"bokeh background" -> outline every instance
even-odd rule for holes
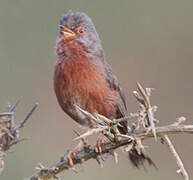
[[[109,1],[71,0],[16,0],[0,0],[0,111],[3,112],[7,103],[13,103],[18,99],[22,100],[17,109],[17,123],[22,119],[35,102],[39,102],[39,108],[33,115],[21,133],[22,138],[28,136],[29,140],[15,146],[5,160],[5,168],[0,178],[4,180],[21,180],[33,174],[37,163],[41,161],[46,167],[57,161],[67,148],[73,148],[76,143],[71,140],[76,136],[71,129],[79,130],[78,125],[64,114],[57,103],[53,89],[53,71],[56,58],[54,51],[55,41],[58,31],[58,23],[60,16],[69,10],[86,12],[92,19],[101,38],[107,59],[121,83],[127,98],[128,109],[131,113],[137,110],[137,104],[131,93],[136,87],[136,81],[141,82],[144,86],[155,88],[151,101],[158,106],[159,110],[156,115],[162,125],[173,123],[178,116],[187,116],[187,123],[192,124],[193,114],[193,69],[193,0],[164,0],[160,1],[150,0],[143,1],[137,0],[113,0]],[[127,159],[127,155],[120,152],[120,162],[116,166],[112,159],[107,160],[102,170],[93,159],[86,163],[86,172],[77,174],[69,171],[59,176],[63,179],[95,180],[104,179],[144,179],[153,180],[170,179],[175,180],[182,178],[175,173],[177,169],[175,161],[168,151],[166,146],[148,139],[145,143],[149,148],[148,150],[159,168],[158,172],[149,166],[147,172],[143,170],[139,171],[132,167]],[[189,135],[176,135],[171,137],[186,167],[191,179],[193,178],[192,165],[193,137]]]

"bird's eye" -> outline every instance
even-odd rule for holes
[[[78,27],[80,28],[77,28],[77,32],[79,35],[83,35],[85,31],[86,30],[82,27]]]

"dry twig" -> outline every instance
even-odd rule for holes
[[[82,147],[78,152],[76,156],[77,157],[73,157],[73,161],[74,165],[83,163],[84,162],[91,159],[96,159],[96,157],[109,152],[118,148],[126,145],[130,143],[131,143],[130,139],[129,137],[125,138],[122,137],[117,144],[114,144],[109,141],[109,142],[104,144],[101,153],[97,153],[94,149],[89,146],[87,147]],[[67,159],[61,159],[63,160],[56,163],[48,168],[44,168],[44,167],[32,176],[26,179],[27,180],[47,180],[54,177],[62,171],[70,169],[72,167],[70,167]],[[173,134],[182,133],[193,134],[193,125],[182,125],[178,126],[168,125],[170,126],[156,127],[156,132],[158,137],[163,137],[163,134]],[[154,137],[153,133],[148,131],[148,135],[145,130],[137,130],[137,131],[133,133],[133,135],[143,140],[145,139]]]
[[[24,140],[19,138],[19,129],[22,128],[29,118],[35,109],[37,108],[38,104],[36,103],[26,116],[22,122],[17,126],[15,123],[15,111],[17,104],[18,106],[19,101],[17,101],[14,105],[9,107],[8,110],[8,112],[2,113],[0,113],[0,173],[2,172],[4,165],[4,157],[8,151],[9,151],[12,146]]]
[[[185,180],[189,180],[189,178],[188,174],[185,169],[181,159],[180,158],[173,145],[169,137],[167,137],[169,136],[165,134],[163,137],[169,148],[172,154],[175,158],[178,166],[179,168],[179,170],[177,170],[177,173],[181,173]]]

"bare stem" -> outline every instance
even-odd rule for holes
[[[165,134],[163,137],[169,148],[172,154],[176,160],[177,164],[179,168],[179,170],[177,170],[177,173],[181,173],[185,180],[189,180],[189,178],[188,174],[185,169],[181,159],[180,158],[173,145],[169,137],[167,137],[169,136]]]
[[[84,147],[78,151],[77,155],[72,159],[74,165],[78,164],[82,164],[83,162],[91,159],[95,159],[102,154],[109,153],[107,152],[112,152],[113,150],[131,143],[131,141],[130,137],[124,137],[120,138],[119,142],[115,144],[110,142],[108,142],[103,145],[101,154],[100,154],[90,147]],[[40,171],[34,174],[34,175],[26,179],[27,180],[39,180],[39,179],[43,180],[47,180],[51,178],[56,177],[57,174],[65,170],[67,170],[71,168],[67,159],[63,159],[61,162],[61,160],[48,168],[43,168],[39,170]],[[163,137],[164,134],[168,134],[185,133],[192,134],[193,132],[193,125],[180,125],[178,126],[170,125],[168,126],[156,127],[156,133],[158,137]],[[137,130],[137,131],[130,134],[141,139],[145,139],[154,137],[154,135],[152,132],[148,132],[148,133],[144,130]],[[189,179],[184,179],[187,180]]]
[[[19,101],[17,101],[14,105],[9,107],[8,112],[2,113],[0,113],[0,174],[3,170],[4,164],[4,158],[9,151],[11,147],[20,142],[26,139],[23,139],[25,138],[19,139],[19,129],[22,128],[32,114],[33,112],[36,108],[38,104],[36,103],[32,109],[31,109],[22,122],[18,125],[15,124],[15,112],[14,114],[17,104],[18,106]]]
[[[19,129],[22,128],[32,114],[38,106],[38,104],[37,102],[27,114],[26,116],[21,122],[17,128]]]

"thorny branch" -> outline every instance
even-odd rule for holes
[[[179,170],[177,170],[177,173],[181,173],[185,180],[188,180],[189,178],[188,174],[185,169],[181,159],[180,158],[173,145],[167,134],[166,133],[163,137],[169,148],[171,152],[175,158],[178,166],[179,168]]]
[[[8,105],[8,112],[2,113],[0,113],[0,173],[1,173],[4,167],[4,156],[5,156],[7,152],[9,152],[11,147],[16,144],[24,140],[19,138],[19,129],[23,128],[25,124],[38,105],[37,102],[33,107],[30,111],[29,111],[24,119],[24,120],[21,121],[19,125],[16,125],[15,122],[15,111],[17,104],[18,106],[19,101],[18,101],[12,106]]]
[[[141,145],[141,140],[154,137],[157,142],[157,138],[164,139],[173,155],[175,158],[180,169],[176,172],[180,172],[186,180],[189,180],[188,175],[181,160],[176,151],[174,147],[168,137],[169,134],[186,133],[193,134],[193,125],[183,125],[182,123],[185,119],[184,117],[178,118],[176,122],[168,126],[156,127],[155,124],[159,121],[155,119],[154,114],[157,110],[157,106],[152,106],[150,102],[151,88],[144,89],[138,82],[137,85],[139,93],[135,90],[133,93],[139,103],[140,108],[138,112],[129,114],[129,116],[120,119],[112,120],[112,121],[101,115],[97,114],[93,115],[85,111],[79,107],[76,108],[89,118],[96,123],[96,127],[92,130],[88,132],[78,136],[75,140],[81,140],[84,144],[80,150],[72,157],[73,165],[69,161],[68,157],[66,157],[69,152],[62,156],[59,161],[48,168],[45,168],[40,162],[37,168],[38,172],[25,180],[47,180],[51,178],[59,179],[56,175],[65,170],[71,169],[75,171],[74,165],[78,164],[82,165],[86,161],[92,159],[96,159],[100,166],[102,164],[101,160],[103,154],[109,154],[114,156],[116,163],[117,161],[117,154],[113,151],[116,149],[123,146],[131,147],[137,144],[140,148],[144,148],[142,144]],[[110,140],[103,144],[101,152],[97,151],[85,142],[84,138],[95,133],[102,133]],[[134,123],[127,135],[119,134],[116,128],[118,123],[123,121],[127,121],[131,119],[137,119],[136,123]]]
[[[114,144],[110,142],[104,144],[101,153],[97,152],[90,146],[85,146],[81,149],[78,151],[77,155],[73,159],[73,161],[74,165],[79,164],[81,164],[80,165],[86,161],[91,159],[95,159],[98,157],[100,158],[101,155],[106,153],[110,153],[114,150],[118,148],[126,145],[131,143],[131,141],[129,137],[122,137],[117,144]],[[57,178],[57,176],[56,175],[65,170],[71,169],[68,162],[67,158],[66,158],[62,156],[60,160],[60,161],[48,168],[43,168],[45,167],[40,164],[38,166],[39,172],[36,173],[32,176],[26,179],[27,180],[47,180],[51,178]],[[180,125],[179,127],[171,125],[167,126],[159,127],[156,127],[156,132],[158,137],[162,137],[163,134],[168,134],[184,133],[193,134],[193,125]],[[153,133],[151,132],[150,131],[147,135],[143,129],[132,134],[138,138],[140,138],[145,139],[154,137]]]

